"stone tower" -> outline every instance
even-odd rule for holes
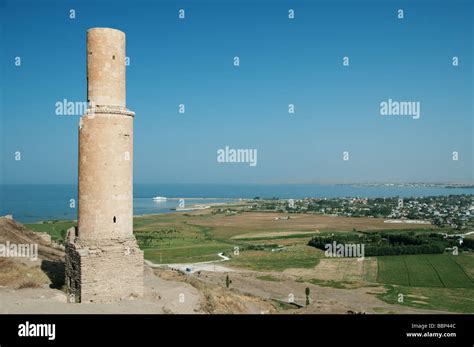
[[[68,231],[66,243],[66,255],[65,266],[66,284],[73,300],[77,302],[110,302],[133,296],[143,295],[143,253],[138,247],[133,232],[133,125],[134,113],[126,108],[125,75],[125,34],[119,30],[107,28],[94,28],[87,31],[87,97],[89,104],[87,111],[81,118],[79,126],[78,227]]]

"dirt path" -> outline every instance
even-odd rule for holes
[[[149,266],[153,268],[167,269],[179,271],[183,273],[189,273],[189,274],[202,271],[223,272],[234,272],[235,270],[231,268],[218,264],[224,262],[230,260],[230,258],[226,256],[225,257],[222,252],[216,255],[221,258],[220,260],[192,263],[186,263],[164,264],[156,264],[145,259],[145,263]]]

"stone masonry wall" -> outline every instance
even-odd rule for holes
[[[143,295],[143,252],[138,248],[135,238],[129,239],[119,239],[103,240],[93,243],[89,241],[85,244],[76,239],[76,243],[67,243],[66,270],[66,280],[70,293],[75,295],[75,302],[90,303],[106,303]]]

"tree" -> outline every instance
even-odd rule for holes
[[[229,277],[230,276],[226,275],[226,288],[229,288],[230,287],[230,283],[232,282]]]
[[[306,305],[309,305],[310,303],[310,288],[308,287],[307,286],[305,290],[306,300]]]

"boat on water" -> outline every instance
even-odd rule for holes
[[[167,201],[167,198],[165,197],[160,196],[157,196],[152,198],[154,201]]]

